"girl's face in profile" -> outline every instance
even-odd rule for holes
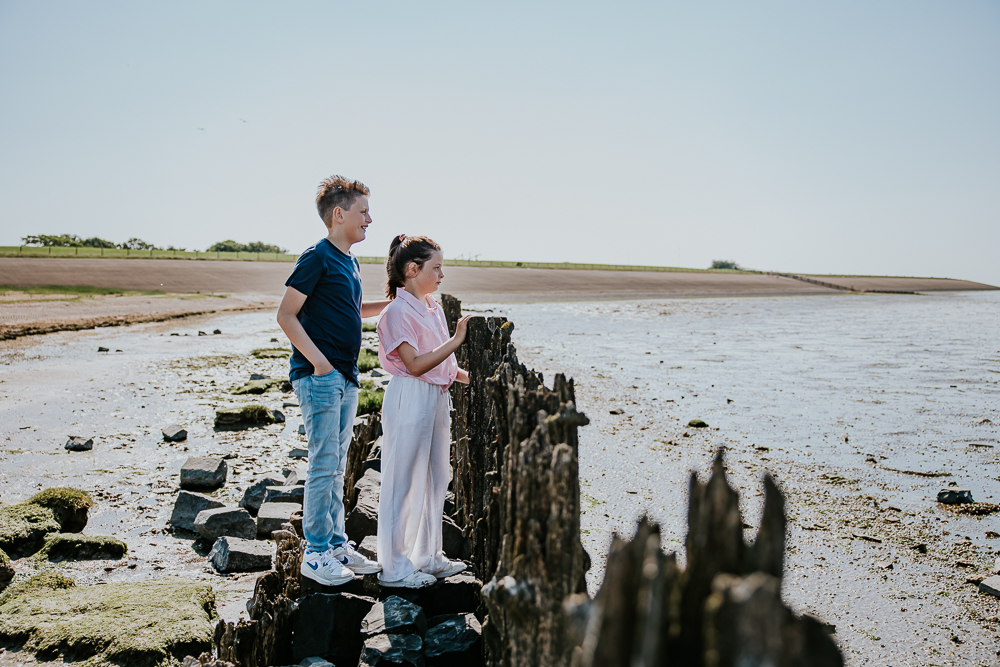
[[[424,295],[436,292],[444,276],[443,271],[443,254],[439,251],[434,251],[429,259],[416,271],[415,275],[409,275],[416,265],[412,263],[406,282],[406,287],[408,292]]]

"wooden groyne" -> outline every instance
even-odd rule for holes
[[[459,575],[418,591],[381,588],[372,574],[336,589],[323,589],[300,577],[301,526],[293,523],[274,533],[277,549],[273,570],[261,576],[248,606],[249,618],[234,624],[220,621],[214,634],[217,658],[241,667],[293,664],[311,655],[325,658],[338,667],[383,664],[437,665],[456,664],[498,667],[561,667],[683,665],[729,667],[740,665],[842,665],[841,655],[819,620],[795,616],[780,600],[785,541],[784,499],[774,482],[766,477],[764,518],[753,543],[745,543],[737,492],[728,485],[720,452],[710,480],[702,485],[692,473],[686,567],[662,550],[658,526],[642,519],[632,540],[613,539],[603,584],[593,601],[587,594],[584,577],[591,563],[580,541],[578,428],[589,422],[576,408],[573,382],[559,374],[546,386],[541,375],[521,365],[511,341],[513,324],[501,317],[471,319],[466,342],[459,352],[459,364],[470,372],[470,385],[453,387],[452,503],[446,523],[453,522],[470,556],[472,574]],[[433,622],[457,622],[471,639],[441,649],[427,623],[415,622],[397,634],[365,635],[373,613],[390,605],[410,605]],[[354,495],[372,491],[359,483],[377,463],[377,416],[357,421],[346,472],[345,497],[357,513],[372,503]],[[453,328],[461,310],[459,301],[446,297],[442,300]]]

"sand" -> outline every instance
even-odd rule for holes
[[[156,259],[40,258],[0,258],[0,286],[25,287],[48,285],[111,287],[132,290],[162,290],[168,296],[75,298],[71,300],[28,298],[0,302],[0,340],[40,333],[170,319],[184,315],[276,307],[293,263]],[[757,274],[603,271],[453,267],[446,266],[441,291],[457,296],[467,303],[503,303],[707,297],[827,295],[844,293],[836,289],[787,277]],[[962,280],[894,277],[836,278],[819,276],[814,279],[856,289],[924,292],[998,289],[992,286]],[[384,295],[385,271],[380,264],[361,264],[365,298],[376,299]],[[208,298],[204,295],[228,295],[227,300]]]

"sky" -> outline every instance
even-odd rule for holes
[[[356,255],[384,255],[394,234],[429,235],[451,258],[708,267],[714,259],[731,259],[748,268],[791,272],[955,277],[1000,285],[1000,8],[996,1],[846,0],[835,2],[395,2],[92,2],[0,0],[0,245],[18,245],[24,235],[66,233],[200,249],[222,240],[265,241],[298,253],[326,234],[313,200],[321,179],[336,172],[368,184],[373,224]]]

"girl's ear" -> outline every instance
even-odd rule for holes
[[[411,261],[407,263],[404,269],[404,274],[405,278],[415,278],[419,272],[419,268],[416,263]]]

